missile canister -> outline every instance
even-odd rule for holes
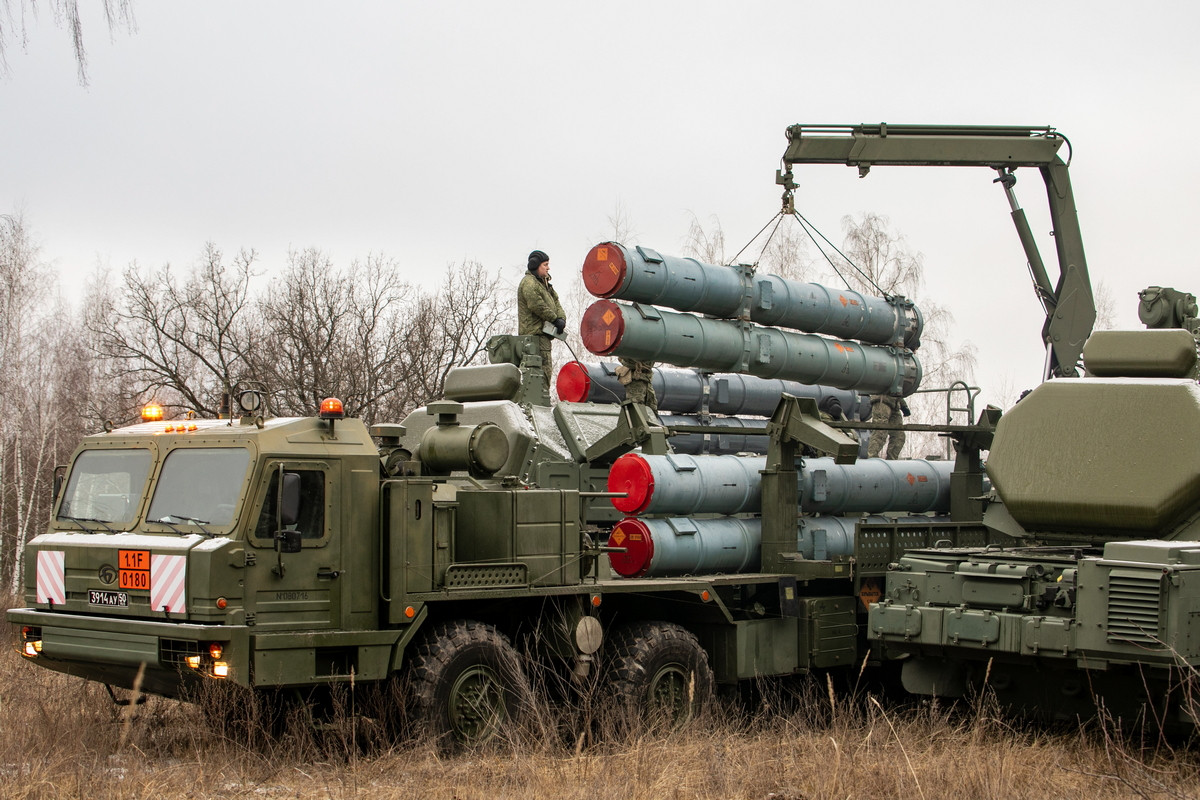
[[[770,438],[764,433],[769,419],[748,417],[708,417],[659,414],[658,418],[663,425],[669,428],[675,426],[700,426],[713,428],[712,432],[696,433],[672,433],[669,441],[673,453],[692,455],[719,454],[751,454],[766,455]],[[859,459],[867,459],[870,432],[864,430],[854,431],[846,430],[847,435],[856,436],[860,441]],[[718,430],[718,428],[737,428],[746,432]]]
[[[582,271],[585,287],[597,297],[643,303],[728,319],[745,317],[761,325],[792,329],[879,344],[897,344],[914,350],[918,348],[923,325],[922,315],[912,303],[900,297],[882,298],[868,297],[852,290],[834,290],[816,284],[791,281],[772,275],[758,276],[749,268],[705,264],[694,259],[666,256],[644,247],[629,248],[612,242],[595,245],[586,256]]]
[[[601,356],[621,356],[648,362],[660,362],[721,372],[736,372],[877,394],[909,395],[918,388],[922,369],[915,355],[908,350],[839,340],[734,321],[699,317],[691,314],[664,311],[651,306],[621,304],[601,299],[586,309],[581,326],[582,341],[591,352]]]
[[[729,517],[696,519],[681,517],[647,519],[630,517],[622,520],[614,528],[608,540],[609,547],[623,548],[623,552],[610,552],[610,561],[615,573],[627,578],[664,576],[710,572],[740,573],[759,570],[761,557],[761,517],[743,518]],[[858,523],[904,523],[929,522],[929,517],[898,517],[852,515],[843,517],[835,516],[803,517],[797,532],[797,552],[807,559],[822,560],[853,554],[855,527]]]
[[[613,529],[608,540],[609,547],[624,548],[624,552],[610,552],[610,561],[615,572],[624,577],[641,577],[649,575],[672,575],[708,572],[748,572],[758,570],[761,556],[761,521],[755,518],[671,519],[642,519],[630,517],[622,520]]]
[[[708,413],[726,415],[770,416],[776,410],[783,392],[798,397],[810,397],[820,403],[835,398],[847,419],[864,420],[870,417],[870,399],[851,390],[730,373],[703,373],[697,370],[654,367],[652,380],[660,412],[687,414]],[[556,378],[556,387],[559,399],[566,402],[618,403],[625,399],[625,387],[616,379],[616,362],[593,364],[571,361],[560,369]]]
[[[650,455],[629,452],[616,460],[609,472],[608,491],[625,493],[625,497],[612,498],[613,506],[626,514],[667,514],[674,515],[759,513],[761,509],[761,472],[766,466],[766,458],[723,455]],[[849,465],[837,465],[832,458],[807,458],[797,476],[801,510],[805,513],[837,514],[850,512],[881,513],[898,512],[921,513],[948,513],[950,504],[950,477],[954,464],[948,461],[864,459]]]
[[[715,431],[708,433],[673,433],[670,438],[670,446],[674,453],[693,455],[710,454],[732,454],[741,453],[766,454],[770,438],[764,434],[768,420],[764,418],[720,417],[707,417],[659,414],[658,418],[664,426],[707,426],[739,429],[746,432]]]

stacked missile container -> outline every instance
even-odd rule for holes
[[[689,370],[654,368],[654,384],[662,413],[770,415],[784,392],[821,401],[834,397],[848,419],[867,419],[870,405],[862,394],[909,395],[919,387],[922,369],[915,353],[924,323],[918,309],[904,297],[875,297],[757,274],[750,266],[717,266],[614,243],[593,246],[583,265],[584,286],[599,299],[584,314],[581,331],[584,344],[593,354],[693,368]],[[762,458],[727,454],[762,452],[765,436],[728,437],[737,448],[698,447],[673,436],[671,455],[626,454],[612,466],[608,490],[626,495],[612,501],[627,517],[615,526],[609,540],[614,571],[626,577],[686,574],[704,571],[753,572],[760,567]],[[851,553],[855,525],[860,521],[897,521],[897,515],[949,512],[951,462],[863,460],[853,466],[815,457],[800,464],[797,551],[805,558],[822,559]],[[624,399],[611,364],[587,365],[572,361],[558,375],[560,399],[601,402]],[[732,416],[735,427],[765,428],[765,421]],[[694,418],[663,415],[663,424],[695,425]]]
[[[869,397],[851,390],[731,373],[708,373],[701,370],[653,367],[652,382],[658,401],[659,419],[666,426],[701,426],[717,424],[724,430],[714,434],[691,433],[678,434],[672,437],[672,448],[676,453],[701,454],[765,453],[766,439],[761,434],[784,393],[814,399],[822,409],[836,407],[849,420],[868,420],[871,414]],[[568,402],[619,403],[625,399],[625,389],[616,375],[617,362],[591,364],[572,360],[562,367],[556,379],[558,399]],[[866,456],[866,432],[861,437],[861,455]],[[746,430],[745,434],[730,432],[729,428]]]

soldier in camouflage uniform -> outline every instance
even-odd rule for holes
[[[620,365],[615,371],[618,380],[625,388],[627,399],[646,406],[653,412],[657,413],[658,408],[656,395],[653,385],[653,364],[628,358],[620,357],[618,360]]]
[[[871,395],[872,411],[871,422],[885,424],[901,424],[904,416],[908,416],[910,412],[906,402],[899,395]],[[878,457],[883,449],[885,441],[887,441],[886,459],[897,460],[905,443],[905,433],[901,430],[876,430],[871,433],[868,445],[868,457]]]
[[[518,288],[518,335],[536,335],[538,339],[543,368],[548,388],[552,385],[551,337],[543,332],[544,323],[551,323],[560,335],[566,328],[565,314],[557,293],[550,283],[549,273],[550,263],[549,256],[541,250],[534,250],[528,257],[527,273],[522,279]]]

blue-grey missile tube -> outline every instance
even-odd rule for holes
[[[652,371],[652,382],[660,412],[683,414],[703,414],[771,416],[777,408],[782,394],[812,398],[819,403],[830,398],[836,399],[847,420],[868,420],[871,412],[869,397],[850,390],[784,380],[761,378],[733,373],[707,373],[696,370],[655,367]],[[616,377],[617,362],[593,364],[571,361],[561,368],[556,378],[558,399],[568,402],[620,403],[626,396],[625,388]]]
[[[692,519],[687,517],[651,518],[629,517],[618,523],[610,534],[608,545],[624,551],[609,553],[611,566],[617,574],[627,578],[664,576],[718,572],[739,573],[758,571],[761,560],[761,517],[744,518],[730,517]],[[930,522],[930,517],[891,517],[878,515],[802,517],[797,533],[797,552],[809,560],[824,560],[853,554],[856,524],[862,523],[909,523]]]
[[[669,415],[659,414],[658,419],[665,426],[717,426],[739,429],[746,432],[676,433],[671,435],[669,441],[672,452],[691,455],[748,453],[753,454],[766,454],[770,438],[764,434],[768,420],[764,418],[720,417],[715,418],[686,415]]]
[[[758,513],[762,511],[761,473],[766,467],[766,458],[725,455],[651,455],[629,452],[615,461],[609,473],[608,490],[626,495],[612,498],[613,506],[624,513],[677,515]],[[853,464],[839,465],[830,458],[806,458],[797,476],[801,512],[806,513],[838,514],[847,513],[948,513],[950,508],[950,479],[953,461],[862,459]]]
[[[750,268],[706,264],[691,258],[665,256],[645,247],[630,248],[611,242],[594,246],[585,257],[582,273],[586,288],[596,297],[650,304],[726,319],[748,318],[758,324],[792,329],[878,344],[901,345],[913,350],[918,348],[924,322],[921,313],[911,302],[899,297],[870,297],[849,289],[835,290],[817,284],[792,281],[773,275],[758,276]]]
[[[692,455],[723,455],[744,454],[765,455],[769,447],[769,437],[751,431],[765,431],[768,420],[764,418],[742,417],[708,417],[659,414],[658,419],[666,427],[679,426],[733,427],[747,432],[714,431],[710,433],[674,433],[670,436],[669,443],[673,453]],[[844,430],[849,435],[860,440],[859,459],[867,459],[870,432],[863,430]]]
[[[852,342],[729,320],[705,318],[689,314],[661,310],[651,306],[622,304],[600,299],[584,312],[580,333],[587,350],[599,356],[624,357],[647,362],[659,362],[717,372],[734,372],[876,394],[907,396],[918,388],[921,378],[920,362],[910,350]]]

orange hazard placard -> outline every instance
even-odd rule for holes
[[[150,569],[151,565],[150,550],[118,550],[119,589],[148,590],[150,587]]]
[[[859,596],[864,608],[869,608],[870,604],[879,601],[882,596],[882,592],[879,578],[868,578],[863,580],[860,589]]]

